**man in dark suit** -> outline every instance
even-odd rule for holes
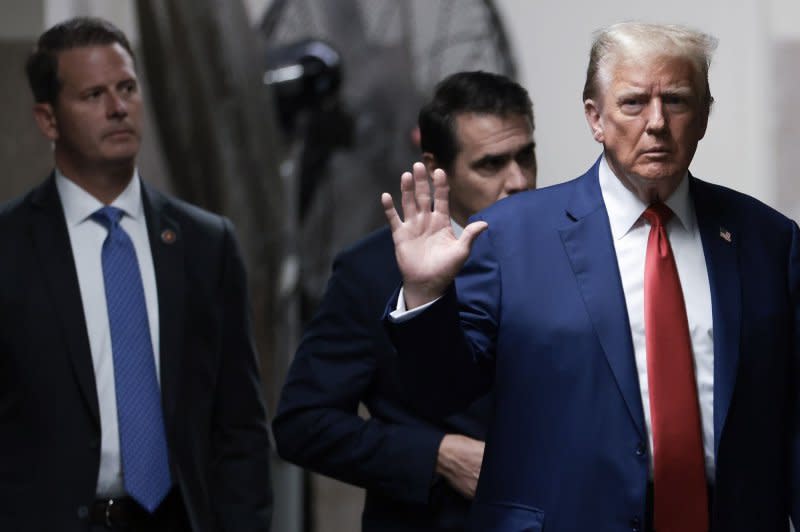
[[[594,138],[604,146],[603,154],[584,176],[559,185],[515,196],[480,213],[457,240],[448,227],[447,184],[441,170],[433,173],[434,212],[419,207],[431,199],[426,173],[420,164],[401,178],[405,220],[401,222],[388,194],[383,197],[404,281],[400,295],[390,305],[389,327],[400,357],[399,370],[415,387],[415,398],[431,415],[446,413],[493,386],[495,399],[483,466],[471,515],[471,529],[482,532],[656,530],[660,532],[785,532],[800,515],[800,442],[798,364],[800,353],[800,237],[796,223],[750,197],[697,179],[687,171],[698,143],[704,136],[712,102],[707,73],[716,39],[682,27],[624,22],[599,31],[593,44],[584,92],[584,110]]]
[[[469,504],[472,499],[481,463],[490,399],[485,397],[459,413],[438,421],[418,415],[405,404],[396,376],[394,356],[380,319],[386,300],[400,281],[390,232],[385,229],[372,234],[337,257],[321,307],[309,325],[293,361],[282,393],[273,427],[279,454],[298,465],[368,489],[362,522],[364,531],[428,531],[463,530]],[[531,102],[524,88],[502,76],[481,72],[463,72],[450,76],[438,85],[432,100],[419,114],[420,140],[427,168],[447,167],[450,183],[451,224],[457,231],[472,214],[503,197],[534,186],[536,173]],[[360,402],[367,406],[370,417],[364,420],[357,414]]]
[[[142,105],[131,46],[118,29],[102,19],[78,18],[56,25],[41,36],[26,68],[35,99],[34,114],[40,130],[53,143],[55,170],[40,186],[0,210],[0,433],[0,530],[269,531],[271,504],[268,461],[269,440],[252,337],[245,274],[230,221],[156,192],[140,179],[134,162],[140,145]]]

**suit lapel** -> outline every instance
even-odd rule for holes
[[[598,180],[597,163],[593,168],[578,180],[567,211],[571,223],[560,231],[562,242],[569,259],[586,308],[617,384],[627,406],[632,419],[642,438],[646,436],[639,383],[632,343],[628,315],[607,214],[603,203]]]
[[[159,305],[160,369],[163,406],[167,430],[174,426],[176,403],[180,392],[179,388],[183,339],[184,299],[184,244],[179,224],[169,216],[169,204],[166,198],[143,182],[142,195],[155,274]]]
[[[32,193],[31,200],[33,206],[32,233],[34,247],[43,271],[44,281],[51,296],[51,302],[60,321],[68,354],[73,370],[84,400],[96,424],[100,428],[100,421],[96,385],[88,336],[75,264],[68,231],[53,175]]]
[[[711,186],[690,176],[690,188],[695,207],[709,279],[711,294],[714,335],[714,417],[715,455],[719,445],[720,439],[730,405],[738,367],[740,347],[741,307],[741,291],[736,228],[734,222],[719,211],[721,203],[713,200]]]

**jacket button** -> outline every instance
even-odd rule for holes
[[[630,521],[630,525],[632,532],[640,532],[641,530],[641,522],[639,518],[637,517],[633,517]]]
[[[636,447],[635,452],[637,456],[642,457],[646,455],[646,447],[644,443],[643,442],[639,442]]]
[[[87,506],[79,506],[77,510],[77,514],[78,518],[82,520],[87,519],[89,515],[89,511]]]

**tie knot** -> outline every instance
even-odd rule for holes
[[[121,209],[111,206],[105,206],[92,213],[91,218],[93,219],[102,225],[108,230],[118,225],[123,213]]]
[[[659,226],[657,225],[665,226],[673,215],[673,211],[663,203],[653,203],[644,211],[643,216],[653,226]]]

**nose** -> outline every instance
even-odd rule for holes
[[[504,196],[506,196],[532,188],[535,180],[535,171],[531,171],[530,169],[523,169],[516,161],[512,161],[509,170],[509,175],[506,177],[504,189]]]
[[[122,96],[114,92],[110,92],[107,99],[107,113],[109,117],[116,118],[124,118],[127,114],[127,103]]]
[[[647,120],[647,132],[653,134],[659,133],[665,129],[666,125],[666,117],[664,113],[663,102],[659,99],[655,97],[649,106]]]

